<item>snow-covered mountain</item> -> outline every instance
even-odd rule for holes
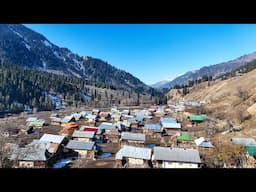
[[[54,44],[42,35],[20,24],[0,24],[0,62],[7,62],[21,66],[47,72],[58,74],[71,75],[84,79],[106,84],[116,89],[121,89],[152,93],[153,89],[129,73],[114,67],[102,60],[87,56],[79,56],[78,54],[72,53],[69,49],[60,47]]]

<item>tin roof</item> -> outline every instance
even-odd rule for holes
[[[161,129],[161,125],[157,124],[145,124],[144,127],[144,129],[156,130],[160,130]]]
[[[30,122],[35,121],[39,118],[36,117],[30,117],[26,119],[26,122]]]
[[[74,117],[72,116],[66,116],[60,121],[63,123],[67,123],[71,121]]]
[[[46,148],[46,144],[35,144],[33,145],[28,145],[24,148],[19,148],[15,150],[14,151],[11,156],[10,159],[14,160],[15,159],[19,160],[34,161],[46,161],[47,159],[45,155]]]
[[[149,148],[145,148],[132,146],[124,145],[123,148],[118,151],[116,155],[116,159],[122,159],[123,157],[127,157],[134,158],[150,160],[151,158],[151,151],[153,151]]]
[[[181,124],[179,123],[168,123],[162,122],[164,123],[161,123],[163,128],[176,128],[174,129],[179,128],[180,129],[181,128]]]
[[[231,138],[231,142],[235,144],[238,144],[246,146],[247,145],[256,145],[256,143],[254,139],[252,138]]]
[[[65,137],[64,136],[49,134],[44,134],[40,139],[40,141],[46,141],[55,143],[59,143],[59,144],[63,141]]]
[[[203,121],[207,119],[207,115],[201,114],[203,115],[190,115],[189,117],[190,121]]]
[[[122,132],[121,135],[121,139],[124,140],[132,140],[141,141],[145,141],[145,134],[139,133]]]
[[[102,124],[101,122],[101,126],[100,124],[99,129],[103,130],[102,129],[108,130],[112,129],[116,127],[115,124],[103,122]]]
[[[92,150],[95,143],[96,142],[90,142],[78,141],[70,140],[67,145],[66,148],[72,149],[83,150]]]
[[[175,148],[163,147],[154,147],[153,151],[154,151],[153,155],[153,159],[156,160],[162,160],[175,162],[179,162],[196,163],[201,163],[201,162],[198,150],[192,149]]]
[[[93,138],[95,133],[96,132],[88,131],[81,131],[75,130],[72,136],[73,137],[88,138]]]
[[[164,117],[160,118],[160,122],[163,123],[177,123],[176,119],[174,118],[162,118]]]

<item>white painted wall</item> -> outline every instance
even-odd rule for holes
[[[198,168],[198,164],[192,163],[175,162],[173,162],[163,161],[163,168]]]

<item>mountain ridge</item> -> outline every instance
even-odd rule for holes
[[[151,93],[155,91],[136,77],[126,71],[119,69],[100,59],[89,56],[80,56],[72,52],[67,48],[60,47],[52,43],[44,36],[20,24],[0,24],[0,62],[10,62],[25,67],[57,74],[72,75],[81,78],[85,80],[96,81],[106,84],[110,87],[118,89],[134,91],[144,93]]]
[[[160,87],[153,86],[155,87],[153,88],[171,88],[175,86],[176,85],[187,84],[189,80],[193,80],[201,78],[205,75],[214,77],[215,78],[221,75],[231,71],[248,63],[256,59],[256,52],[251,52],[253,53],[243,55],[235,59],[220,63],[202,67],[200,69],[194,70],[189,71],[182,75],[175,78],[175,79],[164,84],[160,84]],[[160,82],[153,84],[155,85],[159,83]]]

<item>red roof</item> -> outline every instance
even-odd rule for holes
[[[83,129],[84,131],[88,131],[95,132],[95,134],[98,130],[98,127],[84,127]]]

